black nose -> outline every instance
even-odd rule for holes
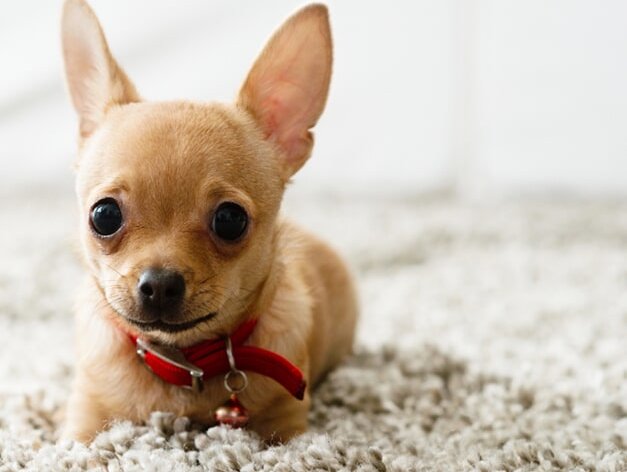
[[[165,269],[151,268],[146,270],[140,275],[138,286],[138,294],[144,308],[161,311],[176,308],[182,302],[185,291],[185,282],[183,277],[179,272]]]

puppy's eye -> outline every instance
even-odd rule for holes
[[[123,218],[121,210],[117,202],[111,198],[105,198],[105,199],[98,201],[91,210],[90,219],[93,228],[100,236],[110,236],[117,232],[121,227],[123,223]]]
[[[245,210],[240,206],[232,202],[226,202],[219,205],[213,216],[211,227],[212,231],[221,239],[225,241],[232,242],[240,238],[244,233],[248,224],[248,216]]]

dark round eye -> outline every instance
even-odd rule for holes
[[[245,210],[240,206],[231,202],[226,202],[219,205],[213,216],[211,227],[212,231],[221,239],[225,241],[232,242],[240,238],[244,233],[248,224],[248,216]]]
[[[92,207],[90,218],[91,224],[96,233],[102,236],[110,236],[117,232],[121,227],[123,223],[123,218],[121,210],[117,202],[111,198],[106,198],[99,201]]]

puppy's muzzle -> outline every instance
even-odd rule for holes
[[[186,287],[184,278],[181,274],[173,270],[158,268],[148,268],[141,273],[137,287],[137,295],[144,311],[148,313],[159,315],[173,312],[179,309],[183,301]]]

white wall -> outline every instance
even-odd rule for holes
[[[312,160],[298,177],[300,185],[382,191],[407,188],[417,192],[442,187],[458,189],[463,195],[488,197],[513,193],[571,193],[577,195],[627,195],[627,3],[619,1],[565,0],[466,0],[387,2],[334,0],[329,2],[336,44],[335,74],[328,108],[317,129],[317,147]],[[101,19],[113,51],[147,99],[189,98],[231,100],[260,47],[277,25],[303,2],[286,0],[257,2],[224,0],[175,2],[165,0],[91,1]],[[58,23],[61,1],[0,2],[0,174],[19,186],[69,181],[76,122],[62,86]]]
[[[479,3],[476,31],[476,95],[474,112],[476,140],[472,155],[475,186],[505,191],[578,193],[586,195],[615,194],[627,195],[627,2],[620,0],[606,0],[599,2],[584,0],[491,0]]]

